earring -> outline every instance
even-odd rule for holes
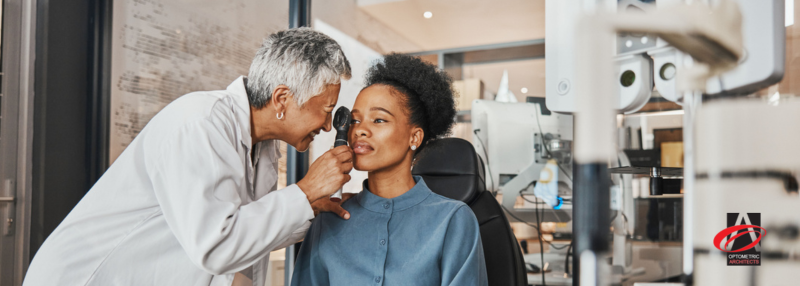
[[[411,149],[412,151],[417,149],[417,146],[413,145],[412,144]]]
[[[277,119],[281,120],[283,118],[284,114],[282,111],[281,113],[277,114],[276,115]]]

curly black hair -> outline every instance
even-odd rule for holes
[[[445,72],[432,65],[412,56],[401,54],[394,53],[384,56],[383,60],[377,63],[368,70],[365,82],[367,87],[376,84],[384,84],[392,87],[398,92],[404,96],[410,123],[423,129],[424,135],[422,141],[415,154],[419,154],[428,141],[448,135],[453,125],[456,112],[452,80]]]

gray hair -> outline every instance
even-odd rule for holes
[[[274,89],[281,84],[288,86],[297,104],[301,106],[311,98],[323,92],[326,85],[333,84],[340,84],[342,79],[349,79],[351,75],[351,67],[341,48],[336,41],[324,34],[308,28],[297,28],[277,32],[268,36],[254,58],[250,68],[246,87],[250,105],[256,108],[264,107],[270,100]]]

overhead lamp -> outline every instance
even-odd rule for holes
[[[525,94],[529,91],[528,90],[526,87],[522,87],[524,88],[521,88],[521,92],[524,94]]]
[[[432,18],[433,14],[431,13],[433,12],[427,11],[423,13],[424,18],[428,19]]]

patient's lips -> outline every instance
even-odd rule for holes
[[[354,144],[353,145],[353,149],[355,154],[366,154],[373,151],[374,150],[371,145],[363,141],[358,141]]]

